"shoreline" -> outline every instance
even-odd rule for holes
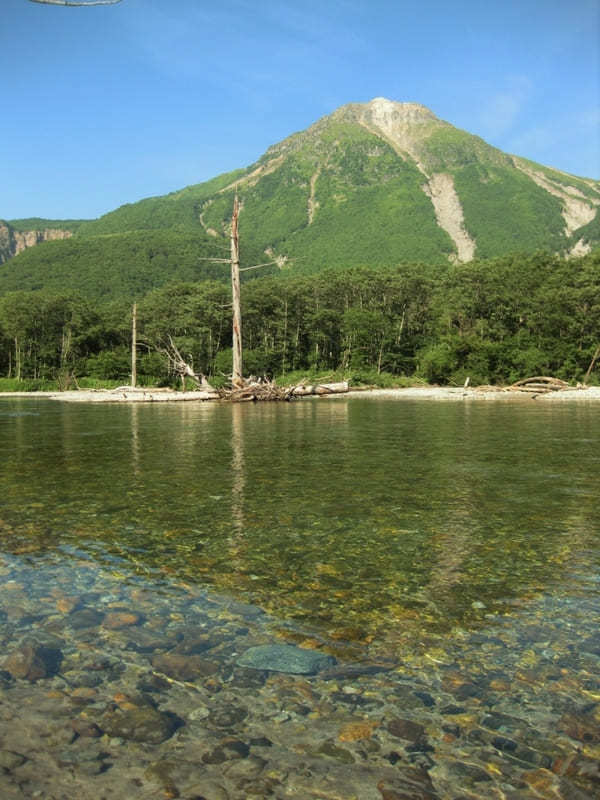
[[[539,394],[498,389],[430,386],[426,387],[351,389],[345,393],[322,395],[318,399],[328,398],[361,397],[443,401],[477,401],[528,402],[533,401],[547,403],[574,401],[578,402],[600,402],[600,387],[576,388]],[[79,390],[60,392],[45,391],[33,392],[0,392],[0,399],[14,398],[47,399],[65,402],[108,403],[205,402],[219,400],[214,394],[203,391],[189,391],[185,392],[160,389],[131,389],[124,387],[117,390]]]
[[[450,387],[407,387],[409,388],[387,389],[379,388],[363,390],[351,390],[344,396],[354,396],[367,395],[373,397],[385,397],[399,399],[422,399],[444,401],[471,401],[532,402],[562,402],[566,401],[587,402],[600,402],[600,387],[575,388],[538,394],[520,391],[510,391],[499,387],[499,389]]]

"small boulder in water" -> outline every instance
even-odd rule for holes
[[[336,662],[333,657],[316,651],[305,649],[292,645],[285,645],[275,644],[251,647],[236,661],[239,666],[259,670],[265,670],[295,674],[314,674],[323,669],[333,666]]]

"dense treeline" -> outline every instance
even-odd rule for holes
[[[468,375],[473,383],[503,383],[534,374],[550,374],[572,381],[582,379],[600,340],[600,251],[569,262],[546,254],[473,262],[443,269],[414,264],[379,270],[360,268],[302,276],[286,273],[245,282],[242,290],[245,373],[279,375],[295,371],[346,371],[357,376],[388,373],[442,383],[462,383]],[[0,373],[16,379],[55,379],[62,375],[128,381],[129,367],[131,304],[123,300],[100,305],[77,293],[42,290],[34,292],[11,292],[0,298]],[[168,284],[142,297],[138,304],[138,327],[142,341],[138,362],[141,381],[169,382],[168,366],[159,351],[170,335],[197,370],[214,377],[231,371],[230,291],[223,281]]]

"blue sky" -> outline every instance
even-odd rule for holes
[[[0,19],[0,71],[2,75],[0,142],[3,154],[0,219],[36,216],[55,218],[92,218],[127,202],[181,188],[255,161],[269,146],[347,102],[365,102],[377,96],[423,103],[441,118],[503,149],[582,176],[600,178],[600,3],[596,0],[288,0],[126,0],[115,6],[84,8],[45,6],[23,0],[2,0]]]

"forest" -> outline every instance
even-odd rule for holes
[[[354,384],[401,385],[408,380],[461,386],[468,376],[472,384],[506,384],[534,374],[552,375],[571,382],[581,381],[600,342],[600,250],[577,259],[565,260],[547,253],[499,258],[443,267],[408,262],[393,268],[333,269],[310,275],[294,275],[291,270],[243,282],[242,308],[245,375],[266,375],[283,381],[319,375],[343,375]],[[104,303],[75,291],[42,289],[35,291],[10,291],[0,299],[0,389],[32,390],[68,386],[118,385],[130,381],[131,299],[110,297]],[[170,336],[190,364],[219,384],[231,371],[231,290],[224,271],[220,279],[170,283],[138,297],[138,382],[145,385],[167,385],[176,382],[162,351]],[[591,374],[590,383],[599,383],[598,368]]]

